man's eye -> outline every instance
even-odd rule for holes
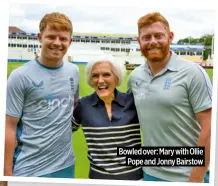
[[[69,39],[65,38],[61,38],[61,41],[67,41]]]
[[[156,34],[156,36],[155,34],[156,38],[160,39],[162,36],[161,34]]]
[[[97,76],[98,75],[94,74],[93,73],[92,78],[96,78]]]
[[[47,36],[48,39],[55,39],[55,36]]]
[[[145,40],[149,40],[150,38],[150,36],[143,36],[142,39]]]

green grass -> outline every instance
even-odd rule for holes
[[[73,133],[73,147],[75,150],[76,162],[75,173],[75,177],[78,178],[88,178],[89,164],[89,162],[87,158],[87,146],[86,142],[82,129],[77,130],[79,131]],[[87,85],[85,78],[85,65],[78,65],[80,72],[80,96],[85,96],[91,94],[94,90]],[[7,70],[8,75],[6,76],[9,76],[12,70],[20,66],[25,63],[8,63],[8,72]],[[123,83],[122,84],[118,89],[121,91],[125,92],[127,89],[127,78],[131,71],[127,71],[127,73]],[[207,72],[211,80],[212,80],[213,74],[213,70],[211,69],[206,69]]]
[[[211,82],[213,82],[213,69],[205,69],[208,74],[210,78]]]

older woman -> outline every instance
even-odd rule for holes
[[[121,65],[112,58],[100,58],[90,63],[86,66],[86,76],[88,84],[96,91],[92,94],[80,99],[74,110],[73,117],[74,115],[73,123],[74,123],[73,127],[77,128],[81,123],[88,146],[88,158],[90,161],[90,165],[89,178],[92,179],[137,180],[142,179],[142,171],[141,167],[134,167],[125,165],[126,162],[125,157],[121,157],[117,156],[117,146],[136,147],[140,147],[141,145],[140,128],[132,94],[122,93],[115,88],[120,85],[124,79],[125,71],[124,65]]]

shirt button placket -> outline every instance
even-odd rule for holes
[[[147,88],[147,90],[146,95],[149,96],[151,91],[149,90],[151,90],[151,86],[153,79],[152,77],[149,81]]]

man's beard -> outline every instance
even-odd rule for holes
[[[161,47],[156,45],[157,46],[150,47],[153,48],[158,48],[160,50],[158,55],[150,54],[149,53],[148,47],[142,49],[141,52],[146,59],[150,62],[160,62],[164,60],[169,53],[170,49],[170,45],[169,43],[167,44],[166,45]]]

